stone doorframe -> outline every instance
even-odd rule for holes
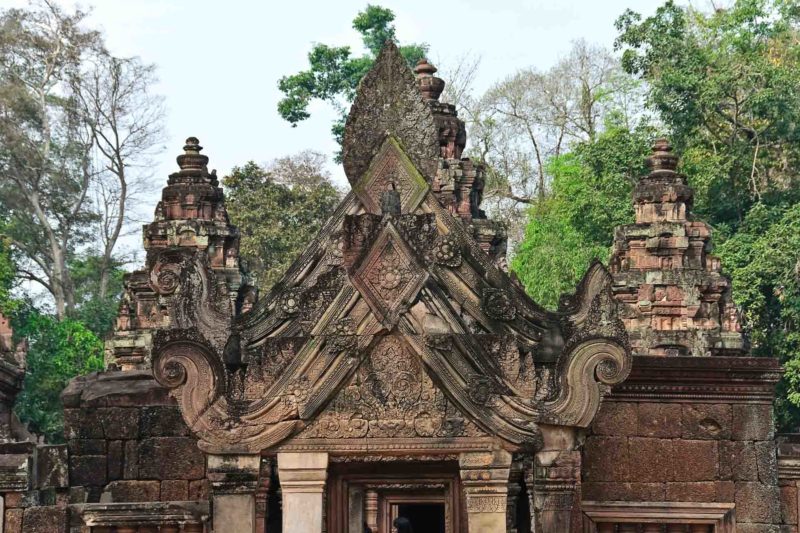
[[[387,515],[390,503],[402,500],[436,501],[444,504],[449,533],[462,533],[465,529],[466,517],[462,484],[458,464],[458,454],[420,455],[381,456],[369,455],[332,457],[328,475],[327,502],[327,533],[339,533],[362,532],[364,522],[376,532],[389,531]]]
[[[394,483],[397,490],[412,490],[415,482],[421,490],[426,483],[437,484],[447,496],[452,533],[470,532],[506,531],[515,505],[509,505],[509,495],[516,496],[525,484],[531,511],[531,531],[538,533],[560,533],[579,530],[581,519],[579,515],[580,459],[579,445],[581,429],[571,427],[542,425],[543,447],[536,453],[514,457],[510,452],[497,446],[493,449],[398,455],[385,451],[377,455],[338,455],[331,458],[325,451],[277,451],[277,466],[283,504],[283,533],[345,533],[350,529],[346,516],[351,497],[348,484],[356,481],[373,492],[364,491],[362,509],[374,509],[375,517],[363,516],[374,521],[378,513],[375,491],[389,488]],[[262,455],[209,455],[207,459],[211,485],[215,531],[235,533],[256,533],[256,493],[259,489],[259,477],[262,473]],[[344,475],[343,462],[351,465],[351,475]],[[391,463],[404,465],[405,474]],[[416,465],[414,469],[408,470],[409,463]]]

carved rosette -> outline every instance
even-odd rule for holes
[[[433,262],[440,265],[454,268],[460,266],[462,259],[460,245],[457,238],[451,234],[438,236],[431,253]]]
[[[282,293],[277,303],[278,309],[283,316],[288,317],[296,316],[300,311],[301,307],[300,305],[303,289],[298,287],[299,288],[294,288],[288,289]]]
[[[511,321],[515,319],[517,312],[514,302],[505,290],[492,288],[486,288],[483,292],[482,307],[483,311],[491,318],[502,321]]]

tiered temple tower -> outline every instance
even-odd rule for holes
[[[144,247],[147,253],[145,268],[126,275],[123,299],[113,338],[106,346],[107,365],[124,369],[145,369],[151,366],[152,331],[183,327],[190,323],[198,311],[210,320],[226,322],[235,314],[249,309],[257,298],[256,289],[250,285],[239,264],[239,230],[230,223],[225,207],[223,193],[214,170],[209,172],[207,166],[209,158],[201,153],[202,149],[197,138],[188,137],[183,153],[176,158],[180,169],[170,176],[155,211],[154,222],[144,226]],[[197,262],[203,275],[184,284],[181,274],[188,262]],[[196,301],[203,294],[212,296],[213,305],[200,310],[187,308],[186,303]]]
[[[665,138],[655,141],[652,154],[647,160],[651,171],[640,179],[633,192],[636,223],[616,228],[611,262],[615,296],[620,303],[621,315],[629,333],[634,355],[670,356],[743,355],[747,349],[736,308],[731,297],[730,280],[722,274],[720,260],[711,254],[711,229],[709,225],[692,217],[693,190],[687,185],[685,177],[676,171],[678,158]]]

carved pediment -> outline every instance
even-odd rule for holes
[[[198,435],[202,448],[219,453],[273,449],[288,441],[330,439],[450,439],[488,437],[510,449],[530,449],[542,446],[540,424],[586,427],[593,419],[605,390],[627,377],[631,364],[625,333],[612,301],[610,276],[600,264],[593,265],[571,299],[556,313],[539,307],[492,259],[469,225],[470,198],[460,197],[459,209],[442,201],[444,185],[431,186],[440,162],[438,139],[430,108],[422,99],[410,71],[394,45],[388,44],[362,83],[347,124],[343,154],[346,173],[354,187],[319,234],[267,296],[250,311],[228,325],[204,319],[197,330],[173,331],[154,340],[156,379],[173,390],[189,427]],[[215,297],[206,283],[199,283],[198,299],[190,305],[204,310]],[[466,165],[457,191],[473,191]]]
[[[318,417],[297,436],[301,439],[396,438],[437,438],[474,437],[486,435],[448,400],[446,395],[435,385],[424,369],[421,361],[398,334],[381,337],[350,379]]]
[[[409,248],[391,222],[384,229],[352,278],[354,285],[365,299],[381,323],[389,330],[393,327],[402,311],[411,303],[427,277],[427,272],[418,264]]]

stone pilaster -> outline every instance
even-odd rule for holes
[[[465,493],[468,518],[468,525],[469,533],[499,532],[506,531],[508,484],[512,458],[511,454],[503,450],[496,450],[492,452],[482,452],[462,453],[459,458],[460,473]]]
[[[553,451],[539,451],[526,466],[525,481],[529,496],[532,501],[533,517],[536,533],[561,533],[574,530],[576,518],[573,514],[577,509],[577,502],[579,497],[581,456],[579,451]]]
[[[325,484],[327,476],[328,453],[278,453],[278,470],[283,501],[283,533],[321,533],[323,529],[324,499]]]
[[[252,533],[256,531],[255,495],[258,485],[261,457],[254,455],[207,455],[208,471],[208,477],[211,483],[213,514],[213,530],[235,533]]]

